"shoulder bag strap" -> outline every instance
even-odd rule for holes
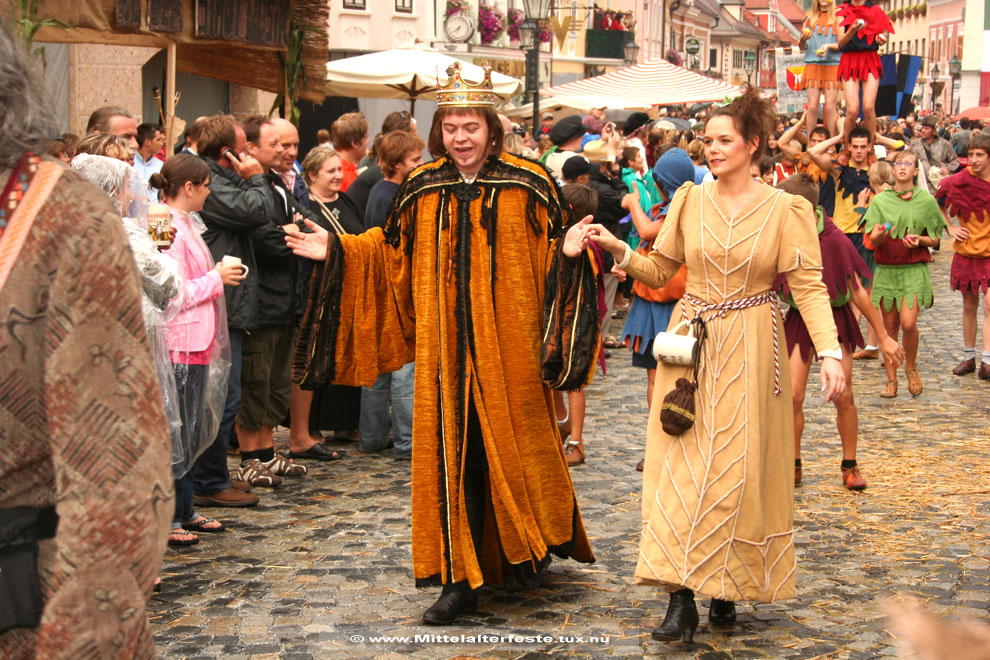
[[[0,291],[2,289],[33,224],[38,213],[59,179],[63,171],[61,166],[53,162],[43,161],[29,151],[22,159],[12,173],[0,198],[0,270]]]

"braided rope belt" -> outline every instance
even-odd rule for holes
[[[707,303],[694,298],[691,294],[685,293],[681,300],[683,317],[688,319],[687,308],[689,304],[694,314],[694,318],[700,318],[702,323],[706,324],[723,316],[729,311],[738,311],[771,303],[770,312],[774,350],[774,395],[781,394],[780,381],[779,342],[774,301],[776,300],[776,294],[771,290],[766,292],[743,298],[713,303]]]

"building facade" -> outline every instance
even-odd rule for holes
[[[959,97],[963,86],[961,78],[954,86],[950,73],[949,63],[954,56],[961,60],[964,56],[964,23],[966,14],[977,8],[978,2],[962,0],[930,0],[928,4],[926,34],[929,44],[927,51],[922,51],[928,56],[923,69],[926,74],[929,85],[928,93],[921,106],[928,110],[933,109],[933,103],[940,104],[948,114],[952,114],[958,106]],[[982,35],[978,31],[974,35],[974,47]],[[937,66],[938,76],[934,77],[931,72]]]

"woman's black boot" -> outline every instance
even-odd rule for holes
[[[670,594],[670,600],[664,620],[660,627],[654,629],[651,634],[653,639],[659,641],[675,641],[679,639],[688,642],[692,642],[694,633],[699,623],[699,617],[692,590],[684,588]]]
[[[472,589],[466,580],[460,582],[444,585],[441,595],[435,603],[424,612],[423,623],[431,625],[447,625],[453,622],[459,615],[473,611],[477,604],[478,599],[476,590]]]
[[[711,602],[708,616],[709,624],[721,626],[734,624],[736,621],[736,611],[734,602],[730,601],[715,599],[713,598]]]

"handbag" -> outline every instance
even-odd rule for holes
[[[660,406],[660,420],[664,432],[672,436],[678,436],[690,429],[695,421],[695,395],[697,390],[702,346],[707,335],[707,329],[704,321],[699,315],[693,319],[682,321],[668,331],[658,333],[654,341],[653,351],[655,360],[677,365],[693,365],[693,381],[683,377],[676,380],[674,389],[667,393]],[[686,326],[687,334],[678,333]]]

